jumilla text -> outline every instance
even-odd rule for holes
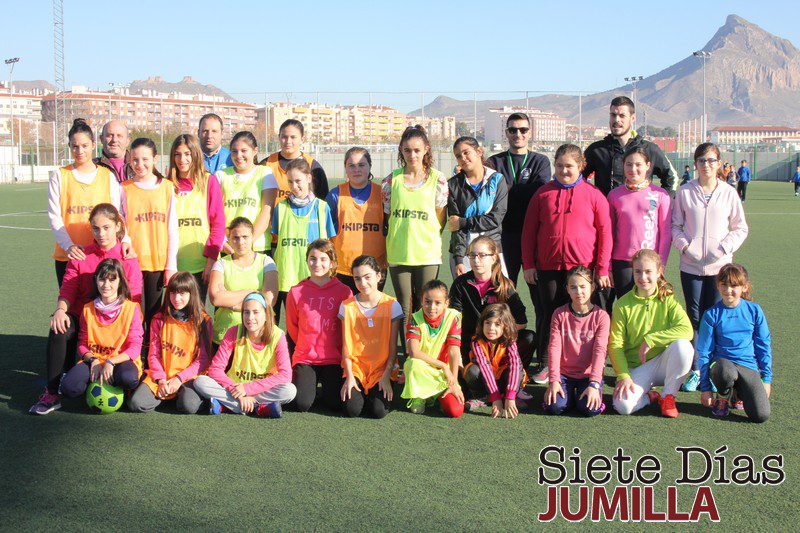
[[[716,522],[721,520],[711,485],[779,485],[785,480],[783,455],[766,455],[759,461],[748,455],[728,456],[728,446],[723,446],[712,452],[698,446],[676,447],[675,451],[680,455],[681,475],[666,489],[666,496],[654,487],[662,480],[662,464],[654,455],[643,455],[637,459],[625,454],[624,448],[618,448],[613,456],[593,455],[584,462],[579,448],[574,448],[568,456],[564,447],[552,445],[542,449],[539,455],[538,484],[548,485],[546,510],[538,515],[538,520],[547,522],[560,518],[572,522],[579,522],[588,518],[592,521],[697,522],[704,518]],[[691,506],[680,508],[678,495],[681,490],[693,491]]]

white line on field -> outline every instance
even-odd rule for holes
[[[0,229],[12,229],[21,230],[42,231],[51,231],[51,229],[49,228],[38,228],[22,227],[12,226],[0,225]]]
[[[46,186],[41,186],[43,187],[32,187],[19,189],[15,189],[11,192],[33,191],[31,190],[43,190],[47,188]]]
[[[800,212],[776,212],[778,213],[772,212],[745,212],[746,217],[747,216],[754,215],[774,215],[795,216],[800,215]]]
[[[43,210],[41,211],[28,211],[24,212],[4,213],[0,213],[0,217],[7,216],[21,216],[37,214],[43,214],[47,212]]]

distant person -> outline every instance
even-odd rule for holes
[[[751,181],[751,171],[746,160],[742,160],[741,165],[737,171],[738,179],[737,191],[742,202],[744,203],[746,199],[746,192],[748,183]]]
[[[198,135],[204,156],[204,164],[207,170],[213,174],[230,166],[233,166],[232,158],[230,150],[222,146],[223,130],[223,122],[220,116],[214,113],[210,113],[203,116],[200,120],[198,130]]]
[[[790,178],[790,182],[794,182],[794,193],[796,197],[800,196],[800,166],[797,166],[795,174]]]
[[[730,185],[735,188],[737,187],[738,176],[734,167],[732,164],[728,165],[728,170],[726,176],[726,182]]]
[[[97,165],[103,166],[109,169],[120,183],[129,179],[133,176],[133,171],[129,163],[129,156],[128,147],[130,140],[128,127],[121,120],[112,120],[104,124],[101,135],[101,142],[103,147],[101,157],[93,159],[93,162]]]
[[[594,183],[606,197],[612,189],[624,185],[623,153],[627,150],[639,147],[644,148],[652,164],[647,178],[652,181],[652,175],[658,176],[662,189],[673,191],[675,180],[673,168],[664,154],[657,145],[642,138],[633,128],[636,118],[634,102],[625,96],[617,96],[610,102],[609,125],[611,133],[601,140],[591,144],[585,151],[586,166],[582,174],[587,177],[594,173]]]
[[[692,177],[691,167],[688,165],[686,165],[685,168],[680,184],[681,186],[684,185],[690,181],[691,181]]]

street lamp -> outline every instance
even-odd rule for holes
[[[706,59],[711,58],[711,53],[706,51],[701,50],[693,52],[693,56],[702,58],[703,87],[703,135],[702,142],[706,142],[707,138],[707,125],[706,102]]]
[[[11,136],[11,145],[12,153],[11,162],[12,160],[11,177],[13,181],[15,172],[14,164],[15,165],[13,150],[15,142],[14,137],[14,124],[13,79],[13,73],[14,65],[20,60],[19,56],[14,58],[5,59],[5,64],[9,66],[9,92],[10,98],[11,120],[10,124]]]
[[[631,77],[626,77],[624,78],[626,82],[631,82],[632,84],[632,99],[635,103],[636,101],[636,88],[637,82],[643,80],[643,76],[629,76]]]

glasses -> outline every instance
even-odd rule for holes
[[[526,134],[530,131],[530,127],[507,127],[507,132],[511,134],[515,134],[518,132],[522,134]]]
[[[707,164],[709,165],[713,165],[720,161],[716,158],[707,158],[701,157],[695,160],[699,167],[700,166]]]
[[[488,257],[490,257],[494,256],[494,254],[488,253],[471,253],[466,255],[468,258],[473,260],[478,259],[482,260]]]

